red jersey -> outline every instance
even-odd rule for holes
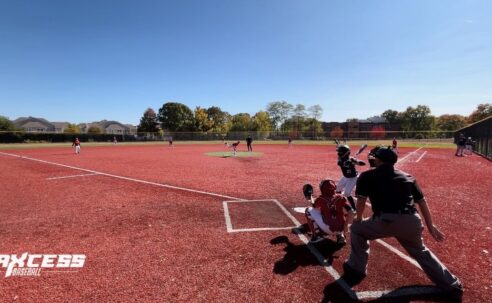
[[[73,146],[79,146],[80,144],[80,142],[77,138],[73,143],[72,147]]]
[[[395,138],[392,143],[392,147],[395,148],[397,147],[397,142]]]
[[[350,203],[348,202],[347,198],[340,194],[336,194],[331,197],[321,196],[317,198],[314,203],[314,207],[320,209],[324,223],[328,225],[331,231],[336,232],[343,231],[347,216],[344,209],[349,210],[351,209]]]

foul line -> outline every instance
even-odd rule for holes
[[[115,175],[88,169],[81,168],[73,166],[58,163],[29,157],[27,156],[22,156],[8,153],[0,152],[0,154],[13,157],[30,160],[33,161],[48,164],[78,170],[101,175],[129,181],[151,185],[178,190],[207,195],[223,198],[235,200],[245,200],[239,198],[208,192],[196,190],[165,184],[148,181],[127,177]]]
[[[82,174],[66,176],[56,177],[47,178],[47,180],[53,180],[69,178],[82,177],[87,176],[98,175],[98,173],[92,173],[88,174]]]
[[[419,162],[425,155],[427,152],[426,150],[415,162]]]

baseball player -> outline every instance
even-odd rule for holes
[[[395,137],[394,136],[392,143],[392,148],[397,154],[398,152],[397,145],[397,141]]]
[[[226,147],[227,146],[228,149],[233,151],[235,157],[237,151],[237,147],[240,143],[239,139],[238,141],[231,144],[229,144],[226,142],[224,143]]]
[[[252,153],[252,142],[253,140],[251,136],[249,134],[248,137],[246,139],[247,147],[248,151],[251,151]]]
[[[321,180],[320,187],[321,195],[314,200],[313,207],[308,207],[305,213],[308,225],[312,236],[310,242],[315,243],[324,239],[322,234],[331,235],[336,235],[338,244],[346,244],[346,240],[344,234],[348,229],[348,223],[352,221],[353,215],[352,208],[347,199],[347,198],[340,194],[335,194],[336,186],[334,181],[329,179]],[[306,186],[313,187],[308,184],[303,187],[306,198],[311,199],[311,194],[306,194],[305,190]]]
[[[75,152],[76,154],[80,154],[81,146],[80,147],[80,142],[77,136],[73,142],[72,147],[75,147]]]
[[[173,138],[174,137],[170,136],[168,138],[168,146],[174,148],[173,142]]]
[[[473,150],[473,141],[471,137],[468,137],[465,141],[465,149],[464,154],[469,155],[471,155]]]
[[[342,193],[348,200],[355,211],[355,202],[352,196],[352,192],[356,184],[357,180],[358,173],[355,165],[364,166],[365,162],[350,156],[350,147],[344,144],[337,147],[338,160],[337,165],[340,166],[342,173],[342,178],[338,181],[336,191],[338,193]]]
[[[457,149],[455,155],[455,156],[459,156],[463,157],[465,147],[466,143],[466,139],[463,133],[460,133],[457,142]]]

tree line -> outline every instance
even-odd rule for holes
[[[189,107],[182,103],[172,102],[165,103],[157,112],[150,108],[146,110],[140,120],[138,127],[138,132],[146,132],[151,133],[158,132],[160,127],[160,129],[172,132],[213,132],[217,133],[240,132],[245,132],[249,131],[253,132],[282,131],[290,131],[295,130],[300,132],[307,131],[322,131],[320,121],[323,110],[320,105],[314,105],[307,108],[302,104],[293,105],[285,101],[275,101],[269,103],[265,110],[259,111],[253,115],[246,113],[238,113],[233,115],[216,106],[208,107],[210,108],[197,107],[192,111]]]
[[[259,111],[253,115],[246,113],[231,114],[216,106],[205,108],[197,106],[193,111],[186,105],[176,102],[167,102],[156,112],[151,108],[145,110],[138,126],[138,132],[147,133],[156,133],[161,130],[175,132],[213,132],[217,133],[240,132],[266,132],[270,131],[322,133],[321,118],[324,109],[319,105],[314,105],[307,108],[302,104],[293,105],[285,101],[276,101],[268,103],[265,110]],[[492,103],[479,104],[469,116],[454,114],[446,114],[439,116],[432,115],[429,107],[425,105],[419,105],[415,107],[409,107],[404,111],[400,112],[395,110],[389,109],[385,111],[379,116],[371,117],[365,120],[374,121],[384,119],[387,123],[400,125],[403,131],[454,131],[486,118],[492,116]],[[13,122],[4,116],[0,115],[0,131],[18,131]],[[69,124],[64,133],[80,133],[80,128],[74,124]],[[89,129],[89,133],[100,133],[101,129]],[[355,117],[346,121],[359,121]]]
[[[161,129],[173,132],[207,132],[226,133],[232,131],[257,131],[310,132],[323,133],[320,120],[323,112],[321,105],[315,105],[308,108],[302,104],[293,105],[285,101],[275,101],[268,104],[265,110],[258,112],[252,116],[247,113],[240,113],[232,115],[216,106],[208,108],[196,107],[194,111],[182,103],[170,102],[166,103],[156,112],[150,108],[145,111],[138,127],[138,132],[156,132]],[[481,104],[468,116],[453,114],[446,114],[439,116],[432,115],[429,107],[425,105],[419,105],[415,107],[409,107],[404,111],[400,112],[389,108],[380,115],[364,119],[370,121],[386,121],[387,123],[400,125],[402,130],[410,132],[423,131],[454,131],[486,118],[492,115],[492,103]],[[350,118],[347,122],[360,121],[356,118]]]

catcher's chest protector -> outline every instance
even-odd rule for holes
[[[336,195],[331,198],[321,197],[325,203],[321,210],[324,222],[329,226],[331,231],[337,232],[339,231],[343,231],[345,222],[346,221],[346,217],[344,213],[344,207],[346,203],[345,198],[338,195]]]

